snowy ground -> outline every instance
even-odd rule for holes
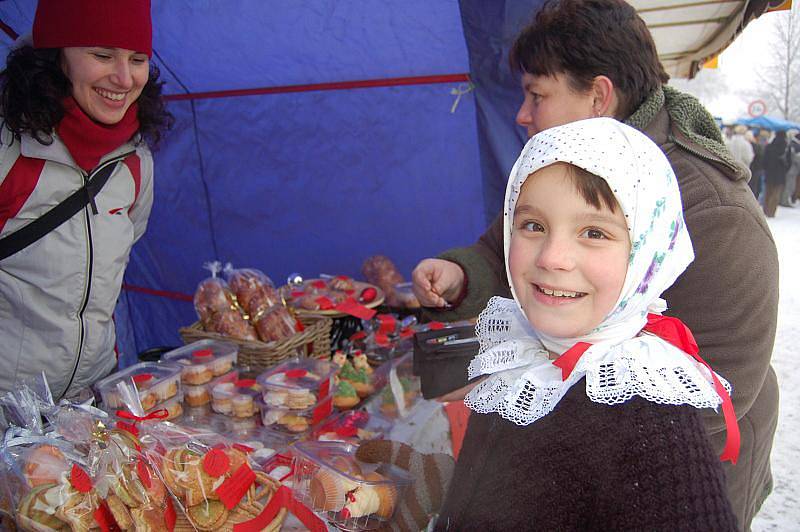
[[[771,531],[800,531],[800,415],[797,410],[800,405],[800,203],[793,209],[780,207],[774,219],[768,221],[778,247],[780,264],[780,300],[777,336],[772,361],[779,382],[780,392],[780,410],[778,427],[772,453],[772,468],[774,480],[774,490],[751,525],[754,532]]]

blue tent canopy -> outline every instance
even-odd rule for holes
[[[765,129],[773,131],[786,131],[792,129],[800,130],[800,124],[777,118],[764,116],[753,118],[741,118],[733,123],[740,125],[745,125],[751,128],[756,128]]]
[[[153,0],[154,56],[176,124],[155,154],[155,202],[146,235],[133,248],[115,318],[122,365],[134,362],[137,353],[152,346],[181,343],[177,329],[196,320],[191,298],[198,282],[208,275],[202,263],[214,260],[261,269],[279,284],[293,271],[310,277],[322,272],[358,276],[364,258],[378,253],[390,256],[407,277],[416,262],[448,248],[473,243],[500,210],[507,176],[525,140],[525,131],[513,122],[522,97],[518,81],[508,68],[508,50],[520,27],[530,21],[544,0],[405,0],[401,2],[350,0],[304,0],[300,3],[270,0]],[[675,40],[659,21],[664,12],[694,18],[697,12],[633,1],[666,49],[662,56],[673,72],[692,72],[703,57],[730,42],[699,26],[680,35],[690,53],[675,52]],[[0,68],[15,37],[30,33],[37,0],[0,0]],[[749,19],[751,1],[730,6],[732,22],[718,29],[730,39]]]
[[[417,261],[451,247],[472,244],[500,209],[505,179],[525,139],[513,120],[521,95],[507,67],[507,49],[520,24],[528,21],[542,0],[507,2],[407,0],[401,3],[321,0],[278,2],[259,0],[172,0],[153,3],[154,55],[176,124],[155,154],[155,202],[147,232],[132,252],[115,318],[123,365],[134,361],[137,353],[151,346],[181,343],[177,330],[197,319],[190,299],[198,282],[208,275],[202,264],[213,259],[263,270],[278,284],[294,271],[310,277],[322,272],[358,276],[364,258],[378,253],[390,256],[407,278]],[[16,36],[30,33],[36,0],[0,0],[0,51],[2,63]],[[477,103],[469,77],[484,90]]]

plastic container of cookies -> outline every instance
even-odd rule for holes
[[[216,378],[208,383],[194,386],[185,384],[182,386],[184,394],[184,400],[187,406],[194,407],[198,407],[212,403],[212,389],[218,384],[226,382],[233,382],[239,379],[239,370],[232,370],[221,376]]]
[[[124,381],[133,384],[137,391],[142,407],[145,411],[152,410],[155,406],[176,396],[181,390],[181,367],[175,364],[148,362],[142,362],[110,375],[96,383],[95,388],[100,395],[104,406],[108,409],[126,408],[117,388],[117,383]]]
[[[162,355],[161,362],[176,363],[182,366],[181,379],[184,384],[191,385],[200,385],[205,384],[220,376],[228,373],[237,362],[238,352],[237,346],[233,344],[219,341],[206,339],[191,343]]]
[[[315,404],[304,409],[297,409],[267,404],[260,398],[255,402],[260,412],[263,426],[282,433],[299,436],[308,434],[314,426],[326,419],[332,412],[332,402],[333,394],[329,394]]]
[[[255,415],[258,411],[256,401],[260,395],[260,387],[254,379],[240,379],[236,380],[217,383],[211,389],[211,407],[214,412],[221,414],[238,418],[248,418]]]
[[[392,430],[393,422],[378,414],[374,414],[361,410],[355,410],[337,414],[325,420],[314,429],[313,438],[319,441],[334,441],[345,442],[357,445],[361,441],[381,439]]]
[[[319,398],[328,396],[333,389],[333,377],[337,368],[330,361],[305,357],[294,357],[259,375],[256,380],[262,389],[264,403],[269,406],[295,410],[305,410],[319,402]]]
[[[356,446],[347,443],[302,441],[293,446],[294,472],[293,488],[299,499],[334,525],[344,530],[357,531],[377,529],[392,518],[397,504],[411,483],[408,473],[390,464],[367,464],[355,459]]]

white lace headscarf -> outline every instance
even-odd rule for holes
[[[687,354],[657,336],[639,333],[647,323],[647,313],[660,313],[667,308],[660,296],[695,258],[683,217],[681,199],[675,175],[663,152],[644,134],[611,118],[596,118],[576,122],[543,131],[529,140],[511,171],[504,201],[504,246],[506,270],[514,299],[493,297],[480,315],[476,328],[481,347],[478,356],[470,363],[469,376],[492,375],[468,394],[464,402],[474,411],[484,413],[495,412],[519,425],[527,425],[549,413],[572,385],[585,377],[587,394],[592,401],[608,404],[620,403],[635,395],[663,404],[690,404],[699,408],[716,407],[722,402],[711,381],[710,372]],[[631,249],[624,285],[614,308],[594,330],[579,338],[556,338],[534,330],[520,307],[510,274],[508,259],[515,206],[523,185],[531,173],[557,162],[572,164],[606,180],[621,207],[628,227]],[[578,361],[569,377],[562,382],[561,370],[552,364],[547,351],[562,354],[578,342],[593,344]]]

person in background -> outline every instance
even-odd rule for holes
[[[761,141],[762,137],[759,130],[754,131],[750,130],[745,135],[747,140],[750,144],[753,151],[753,158],[750,164],[751,176],[749,183],[750,187],[757,201],[761,192],[763,177],[763,162],[764,146]]]
[[[0,391],[9,391],[19,382],[45,371],[54,398],[72,397],[116,369],[115,332],[112,317],[132,245],[144,234],[153,201],[153,160],[148,146],[156,145],[173,120],[163,104],[157,67],[151,65],[152,39],[150,0],[40,0],[36,9],[31,42],[24,42],[9,53],[4,71],[0,75],[0,113],[2,120],[0,155],[0,248],[11,254],[0,261],[0,337],[4,338],[0,361]],[[76,191],[80,191],[82,209],[18,250],[9,243]],[[108,179],[99,186],[99,175]]]
[[[725,147],[715,120],[693,96],[683,94],[666,84],[668,80],[647,27],[631,6],[621,0],[564,0],[545,3],[533,22],[518,35],[509,54],[512,67],[520,73],[524,98],[516,120],[531,136],[548,128],[591,117],[612,116],[644,132],[664,151],[678,178],[686,224],[697,256],[681,277],[663,296],[670,304],[667,314],[681,319],[691,330],[707,362],[733,384],[733,401],[742,431],[741,454],[737,464],[724,463],[728,493],[740,526],[745,530],[771,490],[772,478],[769,459],[777,421],[778,391],[776,375],[770,364],[777,320],[778,286],[778,259],[775,244],[763,214],[746,182],[750,172],[737,163]],[[437,320],[449,321],[477,315],[492,295],[510,294],[504,266],[502,216],[498,216],[474,246],[446,251],[437,258],[421,260],[412,273],[415,295]],[[716,452],[721,452],[724,444],[723,424],[714,412],[701,414]],[[597,149],[603,149],[603,140],[597,140]]]
[[[796,184],[800,176],[800,139],[798,139],[798,131],[793,129],[788,131],[787,136],[787,152],[790,165],[786,175],[786,181],[780,204],[781,206],[793,208],[797,192]]]
[[[754,156],[754,152],[752,147],[745,136],[745,133],[748,131],[746,126],[742,125],[734,125],[732,135],[726,139],[726,146],[733,156],[735,160],[741,164],[745,168],[749,169]]]
[[[609,118],[595,118],[548,129],[530,138],[510,174],[504,202],[504,256],[513,299],[493,297],[475,325],[482,347],[469,366],[470,377],[485,377],[464,399],[472,412],[451,483],[436,525],[436,530],[736,530],[736,521],[726,493],[720,459],[714,455],[698,410],[731,402],[720,376],[707,374],[705,365],[685,351],[693,348],[657,326],[668,323],[692,337],[679,320],[659,315],[665,303],[660,297],[693,259],[692,245],[684,223],[677,180],[663,152],[642,133]],[[732,409],[726,413],[730,433],[724,459],[735,461],[737,427]]]
[[[764,211],[767,217],[771,218],[775,216],[778,205],[785,186],[787,173],[790,167],[790,151],[788,147],[786,131],[776,131],[773,139],[765,149],[764,158],[765,180]]]

